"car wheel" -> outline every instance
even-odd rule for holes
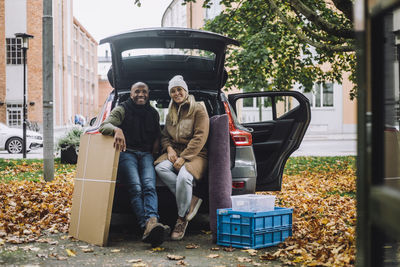
[[[23,144],[22,139],[21,139],[17,137],[13,137],[9,139],[6,144],[6,148],[9,153],[14,154],[20,153],[22,152],[22,148]]]

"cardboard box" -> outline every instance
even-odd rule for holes
[[[101,134],[82,134],[80,141],[80,145],[76,173],[76,177],[74,181],[74,187],[69,232],[70,235],[80,240],[93,244],[103,246],[107,244],[114,195],[119,156],[119,152],[113,146],[114,139],[110,136],[104,136]]]

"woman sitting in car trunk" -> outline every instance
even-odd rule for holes
[[[201,199],[193,195],[193,184],[200,180],[206,174],[207,166],[207,149],[205,145],[208,137],[209,129],[209,118],[205,107],[200,103],[195,101],[194,96],[188,94],[188,87],[182,76],[178,75],[172,78],[169,82],[168,89],[171,100],[165,126],[162,132],[161,143],[164,154],[159,157],[155,162],[155,168],[159,177],[167,186],[171,192],[175,195],[178,209],[178,218],[171,235],[171,240],[181,240],[184,236],[188,223],[195,215],[201,203]]]

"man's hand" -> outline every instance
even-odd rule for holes
[[[183,158],[179,157],[178,157],[175,162],[173,166],[175,169],[175,170],[179,171],[183,165],[184,165],[185,161]]]
[[[168,146],[167,149],[167,156],[169,161],[173,163],[175,163],[175,162],[177,159],[178,158],[177,155],[176,151],[170,146]]]
[[[114,148],[115,148],[121,152],[126,150],[126,145],[125,138],[123,132],[120,128],[115,128],[114,131]]]

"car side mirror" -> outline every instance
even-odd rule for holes
[[[92,126],[93,126],[97,118],[95,117],[94,117],[90,120],[89,125]]]

